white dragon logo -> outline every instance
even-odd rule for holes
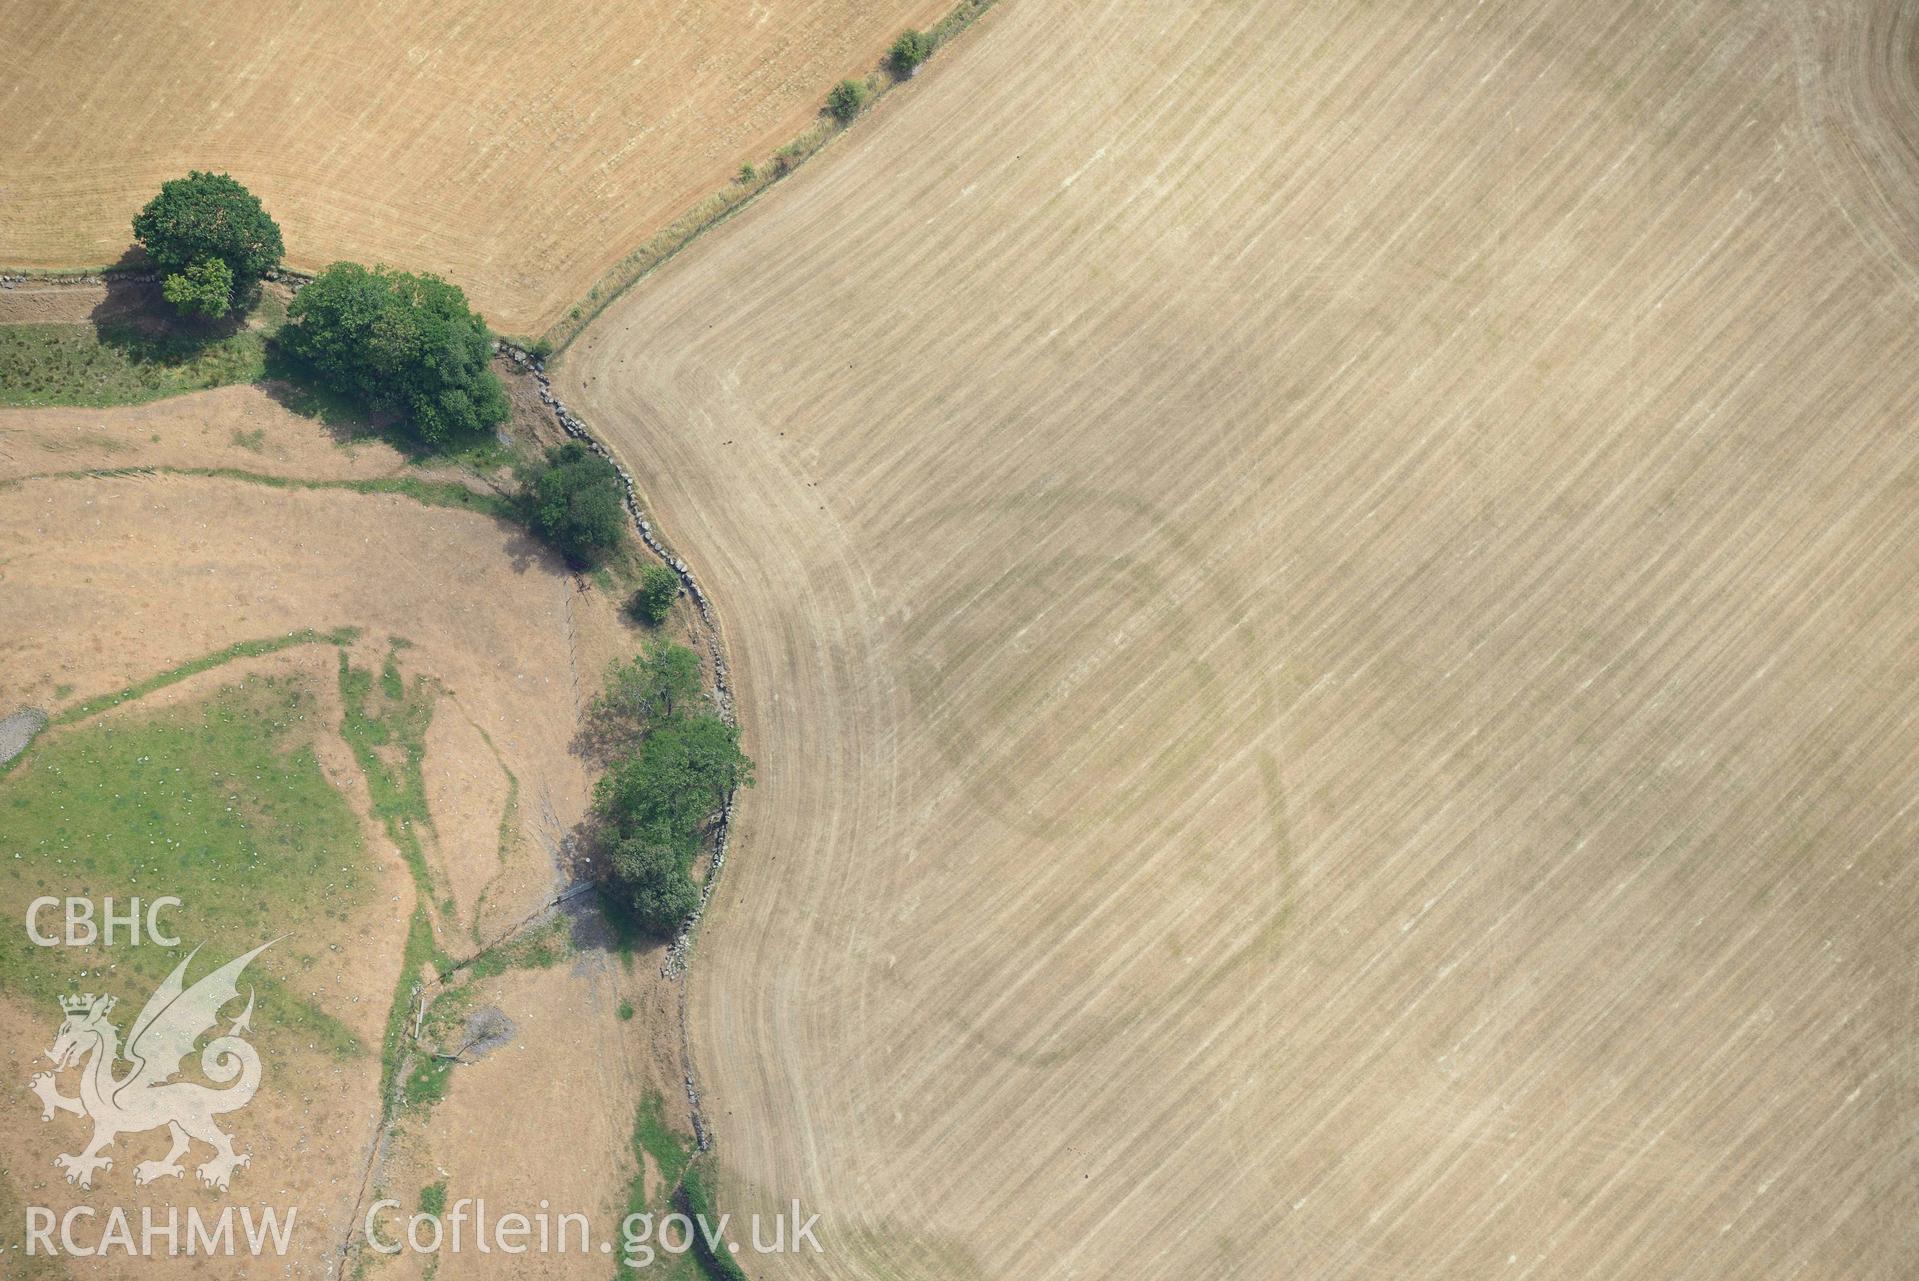
[[[131,1027],[123,1055],[117,1030],[107,1019],[116,998],[88,996],[60,998],[65,1018],[47,1055],[55,1071],[37,1073],[28,1084],[43,1106],[42,1121],[51,1121],[56,1111],[91,1117],[96,1129],[83,1154],[54,1157],[69,1183],[90,1189],[95,1170],[112,1169],[112,1159],[99,1154],[118,1136],[167,1126],[173,1145],[164,1160],[140,1162],[135,1168],[136,1185],[184,1174],[179,1161],[195,1138],[215,1149],[212,1159],[196,1167],[200,1180],[211,1187],[226,1191],[235,1168],[249,1165],[249,1156],[235,1152],[231,1139],[213,1124],[216,1116],[243,1108],[255,1095],[262,1075],[259,1054],[242,1036],[249,1031],[254,1002],[251,990],[245,1010],[226,1035],[213,1038],[201,1051],[200,1064],[208,1078],[228,1088],[215,1089],[192,1082],[170,1082],[200,1037],[216,1026],[220,1009],[238,996],[237,978],[249,963],[273,943],[268,942],[186,987],[183,978],[198,949],[188,955],[150,997]],[[83,1064],[78,1100],[59,1094],[54,1074]],[[116,1077],[115,1066],[124,1057],[132,1068]]]

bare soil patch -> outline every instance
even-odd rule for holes
[[[124,292],[115,299],[108,285],[18,284],[8,288],[0,288],[0,324],[80,324],[139,309],[144,305],[144,299]]]

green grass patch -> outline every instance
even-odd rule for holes
[[[96,327],[91,324],[44,324],[0,325],[0,406],[106,406],[136,404],[178,394],[261,379],[266,370],[266,335],[247,328],[212,334],[198,334],[182,328],[120,323]]]
[[[424,909],[417,906],[410,920],[400,973],[383,1035],[381,1093],[383,1117],[391,1111],[394,1094],[393,1079],[402,1063],[412,1009],[415,984],[419,982],[422,969],[430,963],[438,964],[440,959],[435,943],[430,919]]]
[[[455,1062],[423,1053],[416,1057],[403,1092],[402,1108],[410,1113],[427,1110],[444,1099],[450,1086],[450,1078]]]
[[[444,1218],[447,1202],[447,1181],[443,1179],[422,1187],[418,1201],[418,1212],[440,1219]],[[423,1275],[426,1281],[431,1281],[436,1276],[441,1255],[435,1253],[429,1260]]]
[[[453,481],[434,481],[408,476],[350,480],[321,480],[286,477],[229,468],[154,468],[155,473],[228,479],[282,489],[341,490],[365,494],[393,494],[408,498],[425,506],[466,510],[511,520],[517,517],[516,508],[508,499],[496,493],[476,491]]]
[[[707,1161],[695,1158],[688,1166],[680,1187],[680,1201],[684,1212],[693,1217],[696,1225],[693,1254],[705,1275],[718,1281],[748,1281],[747,1275],[731,1252],[724,1249],[724,1240],[717,1251],[709,1244],[706,1233],[697,1226],[702,1222],[717,1231],[720,1218],[707,1177]]]
[[[340,645],[349,643],[358,636],[358,629],[347,627],[323,633],[308,628],[282,636],[243,641],[192,660],[120,690],[93,698],[57,713],[50,721],[55,725],[72,724],[234,660],[265,655],[302,645],[322,643]]]
[[[443,1179],[422,1187],[418,1201],[419,1212],[437,1217],[443,1217],[447,1202],[447,1182]]]
[[[496,855],[502,872],[507,868],[518,846],[519,784],[517,776],[505,763],[491,739],[481,728],[479,732],[494,756],[507,782],[508,789],[498,829]],[[484,906],[492,886],[491,881],[479,894],[472,928],[475,943],[480,942],[480,908]]]
[[[457,1036],[475,1002],[475,991],[469,984],[442,990],[428,1008],[422,1020],[422,1048],[416,1050],[401,1096],[401,1110],[412,1115],[422,1114],[444,1099],[449,1091],[453,1070],[459,1065],[452,1059],[439,1057],[425,1049],[425,1045],[458,1050]]]
[[[398,643],[389,652],[376,681],[374,672],[353,668],[343,647],[339,655],[339,685],[345,713],[341,731],[368,783],[374,812],[402,853],[424,901],[433,899],[433,880],[420,834],[431,829],[422,770],[426,733],[432,717],[437,693],[434,683],[422,675],[405,682],[397,668]]]
[[[652,1156],[668,1186],[677,1187],[693,1155],[692,1140],[671,1127],[666,1119],[664,1098],[656,1091],[649,1090],[637,1108],[632,1142],[636,1156],[642,1151]]]
[[[18,928],[0,949],[0,988],[47,1004],[76,984],[118,995],[130,1017],[189,950],[205,945],[188,981],[267,940],[287,935],[250,968],[243,982],[259,989],[257,1032],[266,1037],[287,1033],[342,1057],[365,1051],[345,1025],[285,986],[287,977],[336,963],[327,946],[348,942],[349,917],[371,892],[371,873],[357,820],[344,798],[326,781],[313,747],[318,703],[297,679],[255,677],[182,707],[119,717],[41,738],[21,768],[0,781],[0,910],[17,923],[38,896],[112,898],[123,912],[130,897],[176,896],[184,902],[161,919],[182,945],[38,947]],[[57,913],[42,916],[42,930],[60,931]]]
[[[631,1142],[636,1168],[629,1185],[624,1216],[653,1212],[656,1216],[668,1212],[678,1195],[680,1181],[693,1157],[692,1139],[673,1129],[666,1120],[664,1098],[656,1091],[649,1090],[638,1105]],[[660,1254],[647,1269],[634,1269],[622,1257],[616,1260],[615,1277],[622,1281],[634,1278],[663,1276],[672,1281],[697,1281],[704,1273],[693,1251],[682,1255]],[[650,1204],[646,1195],[645,1163],[650,1155],[667,1188],[661,1204]]]

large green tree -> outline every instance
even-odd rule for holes
[[[624,663],[615,663],[609,670],[604,691],[588,713],[607,735],[615,737],[626,747],[645,737],[653,728],[665,725],[704,706],[701,685],[701,666],[696,652],[685,646],[658,640],[647,643],[641,654]]]
[[[889,53],[888,63],[895,75],[903,78],[911,76],[932,53],[932,39],[927,33],[909,28],[898,36]]]
[[[669,618],[680,589],[679,576],[669,567],[653,563],[641,571],[640,586],[628,601],[628,612],[636,619],[657,627]]]
[[[621,839],[612,846],[610,857],[612,874],[636,923],[647,932],[662,937],[671,937],[697,907],[700,892],[688,873],[689,854],[664,835],[642,834]]]
[[[622,836],[642,832],[662,834],[671,842],[697,844],[698,833],[722,805],[729,792],[752,781],[752,764],[739,749],[737,728],[708,713],[670,722],[649,733],[636,752],[616,762],[598,784],[597,800]]]
[[[192,171],[187,177],[169,181],[133,220],[134,236],[164,275],[167,296],[184,310],[200,315],[224,315],[236,299],[247,297],[265,273],[280,264],[284,251],[280,228],[250,191],[227,174]],[[213,285],[219,274],[207,264],[221,263],[229,277],[226,306],[218,306],[219,296]]]
[[[613,465],[578,442],[572,441],[548,451],[544,467],[536,471],[529,487],[530,522],[534,530],[553,545],[574,568],[597,567],[624,545],[627,526],[623,482]]]
[[[289,309],[289,323],[281,332],[279,341],[325,385],[374,409],[399,413],[423,442],[436,446],[454,445],[480,437],[506,419],[509,409],[503,384],[491,368],[492,337],[459,288],[435,276],[404,273],[337,262],[299,292]]]
[[[713,820],[734,788],[753,785],[753,763],[740,751],[738,729],[714,714],[701,689],[698,655],[684,646],[656,640],[631,662],[613,667],[594,714],[617,757],[597,785],[594,805],[614,893],[642,928],[659,935],[671,935],[695,909],[699,898],[691,871]]]

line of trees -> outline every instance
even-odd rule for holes
[[[718,715],[703,690],[699,657],[686,647],[656,638],[634,659],[614,666],[588,717],[588,736],[610,763],[596,788],[593,813],[616,900],[646,932],[670,938],[698,906],[693,865],[730,793],[753,782],[753,765],[740,749],[737,728]],[[437,448],[455,447],[487,435],[510,415],[504,385],[490,367],[494,339],[458,287],[435,276],[339,261],[318,275],[295,295],[275,342],[306,377],[368,408],[395,414],[419,441]],[[133,221],[137,240],[163,273],[162,294],[184,317],[205,321],[251,305],[261,281],[283,258],[281,231],[254,195],[228,175],[196,171],[165,186]],[[527,524],[578,569],[598,566],[621,551],[627,537],[623,481],[610,462],[577,442],[567,442],[523,473],[522,508]],[[658,565],[646,568],[628,608],[637,620],[664,623],[680,590],[676,574]]]
[[[454,447],[481,439],[506,420],[510,409],[503,384],[490,367],[493,337],[458,287],[436,277],[341,261],[330,266],[295,296],[276,342],[313,381],[375,412],[394,413],[417,440],[436,448]],[[245,310],[257,298],[260,281],[283,262],[284,247],[280,229],[255,195],[228,174],[195,171],[167,183],[133,220],[134,237],[162,273],[162,295],[184,318],[204,322]]]
[[[754,782],[753,764],[739,748],[738,729],[718,716],[703,690],[698,656],[685,646],[655,639],[635,658],[610,670],[605,689],[590,711],[589,729],[599,750],[612,758],[595,791],[594,816],[616,902],[644,932],[671,938],[697,907],[699,895],[692,868],[730,793]]]
[[[458,287],[436,276],[342,262],[333,263],[297,293],[273,342],[291,373],[377,414],[392,415],[399,433],[432,450],[457,449],[483,441],[511,415],[505,385],[491,367],[494,337]],[[228,175],[197,171],[168,183],[133,220],[135,237],[163,273],[163,297],[190,321],[205,322],[250,307],[266,274],[281,265],[283,245],[279,227],[252,193]],[[594,569],[619,555],[627,541],[622,479],[612,464],[575,442],[549,451],[522,472],[521,515],[530,529],[555,548],[574,569]],[[636,617],[659,623],[670,610],[677,583],[668,570],[645,578],[632,606]]]

